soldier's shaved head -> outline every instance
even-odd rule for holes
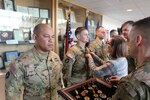
[[[148,17],[143,19],[142,19],[134,23],[131,31],[129,36],[130,38],[129,37],[130,47],[130,55],[131,55],[137,59],[138,61],[136,62],[141,63],[146,59],[144,58],[150,57],[150,51],[149,53],[150,49],[150,17]]]
[[[33,31],[34,34],[38,34],[37,35],[45,30],[45,28],[50,28],[52,31],[52,29],[48,24],[44,24],[42,23],[37,25],[36,25]]]
[[[149,46],[150,42],[150,17],[149,17],[147,18],[146,18],[142,20],[137,21],[134,25],[133,23],[133,30],[134,30],[136,34],[132,34],[134,35],[139,34],[147,41],[145,41],[147,45],[148,44]]]

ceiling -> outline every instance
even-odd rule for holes
[[[104,15],[110,17],[123,23],[124,22],[130,20],[131,20],[135,21],[140,19],[146,17],[150,16],[150,0],[69,0],[83,6],[90,10],[94,11],[101,14],[102,15]],[[127,12],[126,10],[128,9],[132,9],[134,11]]]

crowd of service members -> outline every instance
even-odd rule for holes
[[[149,42],[150,44],[150,17],[148,17],[135,22],[131,21],[124,22],[121,27],[120,31],[112,30],[110,32],[110,39],[106,41],[104,39],[106,35],[106,29],[102,26],[96,28],[95,33],[96,36],[94,40],[89,42],[89,34],[88,30],[84,27],[78,27],[75,31],[75,35],[77,39],[77,43],[69,48],[64,57],[63,61],[61,61],[57,54],[55,54],[52,50],[54,44],[54,40],[55,36],[51,27],[46,24],[39,24],[34,28],[33,35],[33,39],[35,40],[35,44],[33,48],[29,50],[22,55],[14,62],[10,65],[9,70],[6,75],[6,96],[7,100],[19,100],[21,93],[21,87],[24,86],[24,100],[35,100],[33,99],[42,100],[54,100],[63,99],[57,94],[57,90],[86,80],[92,77],[97,77],[109,81],[113,85],[117,86],[116,92],[113,96],[113,100],[149,100],[150,98],[149,85],[150,87],[150,50],[149,52],[150,47]]]

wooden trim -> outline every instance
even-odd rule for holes
[[[58,13],[57,15],[58,9],[58,0],[52,0],[52,22],[51,20],[52,24],[50,25],[52,25],[54,33],[55,33],[55,39],[54,52],[56,52],[58,55],[58,30],[57,32],[58,28],[57,22],[58,18],[57,20]]]
[[[79,4],[73,1],[69,0],[62,0],[64,1],[75,5],[83,8],[96,14],[98,14],[102,16],[101,14],[95,11],[93,11],[88,8],[86,8],[86,7]]]

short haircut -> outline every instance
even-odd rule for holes
[[[113,28],[110,32],[110,36],[113,36],[111,37],[118,35],[118,31],[114,29]]]
[[[111,41],[110,44],[111,48],[113,48],[113,51],[111,56],[114,58],[122,57],[126,57],[128,52],[128,46],[125,39],[123,37],[119,36],[114,36]]]
[[[123,28],[125,25],[130,24],[128,25],[133,25],[134,23],[134,21],[130,21],[132,20],[128,21],[127,21],[122,24],[121,28]]]
[[[101,28],[105,28],[102,26],[98,26],[100,27],[97,27],[95,31],[99,30]]]
[[[48,26],[48,24],[39,23],[41,24],[37,24],[34,28],[33,32],[34,34],[38,34],[43,31],[41,30],[46,26]]]
[[[134,22],[135,21],[130,20],[125,22],[122,24],[122,25],[120,30],[122,34],[122,31],[123,27],[127,25],[127,24],[133,26]]]
[[[145,18],[135,22],[133,25],[133,28],[136,33],[137,34],[141,34],[141,36],[145,39],[146,39],[147,44],[149,45],[150,43],[150,17],[147,17]]]
[[[75,31],[75,36],[76,36],[82,32],[84,30],[88,30],[84,27],[78,27]]]

